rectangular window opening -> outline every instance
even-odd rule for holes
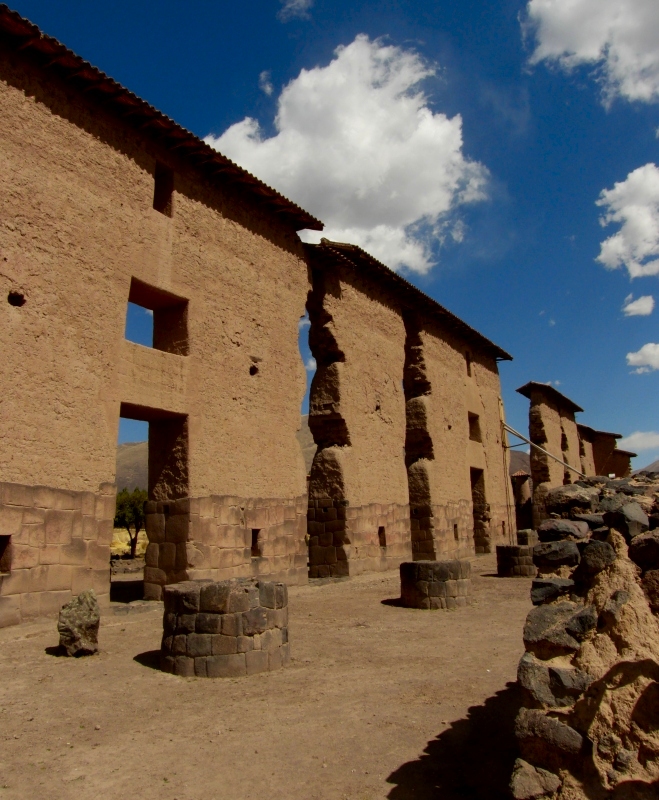
[[[125,334],[127,340],[147,347],[178,355],[188,355],[188,300],[165,290],[151,286],[135,278],[132,278],[128,298]]]
[[[172,169],[159,162],[156,162],[154,181],[154,187],[153,208],[164,215],[170,217],[172,216],[172,201],[174,185],[174,173]]]
[[[453,527],[454,538],[456,542],[457,540],[458,542],[459,538],[458,524],[454,522]]]
[[[480,426],[479,415],[471,413],[468,413],[469,431],[469,439],[473,441],[482,442],[482,438]]]
[[[386,536],[386,531],[384,526],[380,526],[378,529],[378,534],[379,546],[383,549],[387,547]]]
[[[467,374],[470,378],[472,375],[472,360],[471,355],[469,351],[465,351],[465,358]]]
[[[11,542],[11,535],[2,535],[0,538],[0,573],[7,573],[11,572],[11,557],[12,553]]]
[[[262,546],[261,529],[251,529],[251,558],[258,558],[262,557]]]

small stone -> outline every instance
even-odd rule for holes
[[[560,519],[550,519],[543,522],[538,529],[538,537],[541,542],[550,542],[564,540],[583,539],[587,537],[590,529],[586,522]]]
[[[565,629],[569,620],[574,617],[579,607],[574,603],[566,602],[555,604],[537,606],[528,613],[523,634],[524,642],[527,650],[544,659],[573,652],[579,650],[579,643],[575,637]]]
[[[541,768],[537,768],[522,759],[518,758],[515,763],[510,785],[510,790],[514,800],[539,800],[550,797],[557,791],[561,784],[559,777],[553,773]]]
[[[588,606],[569,619],[565,626],[566,632],[580,642],[584,640],[590,631],[596,628],[598,619],[597,610],[592,606]]]
[[[59,644],[60,650],[68,656],[82,656],[94,654],[98,651],[98,633],[100,621],[100,611],[94,590],[85,590],[67,604],[63,606],[59,614],[58,627],[60,638]]]
[[[654,531],[638,535],[633,538],[628,551],[630,559],[640,567],[642,571],[653,570],[659,569],[659,532]]]
[[[576,566],[580,559],[579,550],[574,542],[566,541],[560,541],[558,542],[552,542],[536,545],[533,549],[533,561],[535,565],[541,569],[550,570],[554,570],[561,566]]]
[[[609,511],[604,514],[604,520],[606,525],[617,530],[624,536],[628,543],[635,537],[649,530],[649,520],[647,515],[638,503],[632,502],[623,506],[617,511]]]
[[[560,578],[541,578],[533,580],[531,591],[531,600],[534,605],[540,605],[544,603],[550,602],[562,595],[569,594],[575,585],[574,581],[570,579]]]
[[[600,630],[611,626],[618,620],[620,611],[625,604],[629,602],[630,596],[628,592],[624,590],[617,590],[608,600],[598,618],[597,626]]]
[[[545,500],[545,504],[548,510],[555,511],[559,511],[568,510],[575,507],[590,509],[597,501],[601,491],[595,487],[590,487],[580,486],[576,484],[568,484],[551,489],[548,493]]]
[[[593,576],[612,564],[616,559],[616,553],[613,547],[608,542],[596,541],[592,541],[581,551],[581,561],[579,567],[579,573],[589,576]]]
[[[576,521],[585,522],[591,530],[594,530],[604,526],[604,522],[603,515],[599,513],[594,513],[592,514],[575,514],[571,517]]]

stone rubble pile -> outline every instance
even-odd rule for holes
[[[591,478],[550,491],[546,501],[552,516],[538,527],[539,543],[532,548],[538,575],[531,585],[533,607],[524,626],[525,653],[519,662],[518,675],[524,701],[516,721],[516,734],[521,757],[515,764],[510,786],[514,800],[647,800],[659,797],[659,474],[645,474],[622,480]]]
[[[60,609],[58,621],[59,650],[62,655],[78,657],[95,654],[98,650],[98,634],[100,623],[100,611],[96,595],[93,590],[85,590]]]

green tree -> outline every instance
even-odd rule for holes
[[[122,527],[126,529],[130,540],[130,550],[131,558],[135,558],[138,536],[140,531],[144,528],[145,522],[144,506],[148,498],[147,491],[137,488],[130,492],[126,487],[117,494],[116,503],[116,510],[114,523],[115,527]]]

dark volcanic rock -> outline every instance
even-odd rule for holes
[[[617,590],[606,603],[599,616],[597,624],[598,629],[601,630],[613,626],[618,620],[620,611],[625,604],[629,602],[630,596],[628,592],[624,590]]]
[[[561,519],[550,519],[542,522],[537,531],[540,542],[550,542],[563,540],[582,539],[587,537],[590,529],[586,522]]]
[[[533,580],[531,591],[531,600],[534,605],[540,605],[551,601],[562,595],[569,594],[571,590],[575,585],[574,581],[570,579],[558,578],[541,578]]]
[[[598,615],[596,609],[592,606],[587,606],[569,619],[565,626],[566,632],[580,642],[587,636],[589,632],[595,629],[598,621]]]
[[[100,621],[100,611],[94,590],[85,590],[67,604],[63,606],[59,614],[58,625],[60,651],[68,656],[81,656],[95,654],[98,650],[98,633]]]
[[[584,522],[588,525],[591,530],[595,530],[596,529],[604,526],[604,520],[602,514],[574,514],[573,517],[574,520]]]
[[[571,602],[564,602],[556,604],[537,606],[530,611],[525,622],[523,637],[526,649],[544,660],[560,655],[568,654],[578,650],[580,645],[578,640],[566,627],[579,611],[579,606]]]
[[[659,532],[649,532],[634,537],[629,547],[629,556],[643,571],[659,569]]]
[[[586,487],[575,484],[569,484],[551,489],[547,492],[545,500],[545,505],[548,510],[560,512],[569,510],[576,507],[584,509],[591,509],[598,499],[600,491],[594,487]]]
[[[565,767],[565,763],[577,758],[580,754],[583,746],[583,737],[576,730],[556,719],[546,716],[540,710],[521,708],[515,723],[515,732],[519,745],[522,757],[526,760],[544,768],[554,769]]]
[[[531,700],[532,705],[538,707],[564,707],[572,705],[577,697],[591,684],[592,678],[587,674],[576,669],[548,666],[530,653],[525,653],[519,663],[517,676],[520,684]]]
[[[558,776],[551,772],[541,768],[537,768],[522,759],[518,758],[515,763],[510,785],[510,790],[513,800],[539,800],[553,796],[560,786],[561,782]]]
[[[627,504],[633,501],[628,497],[623,494],[612,494],[600,498],[597,511],[602,514],[609,512],[617,511]]]
[[[579,567],[579,573],[592,576],[600,572],[614,562],[616,558],[616,554],[614,548],[607,542],[599,541],[595,540],[588,543],[581,552],[581,561]]]
[[[617,511],[609,511],[604,514],[604,520],[606,525],[617,530],[624,535],[628,543],[633,538],[649,530],[649,522],[647,514],[643,510],[637,503],[632,502],[625,505]]]
[[[555,570],[562,566],[576,566],[580,559],[579,551],[575,543],[570,541],[560,541],[536,545],[533,549],[533,560],[535,565],[541,569],[547,570],[550,569]]]

